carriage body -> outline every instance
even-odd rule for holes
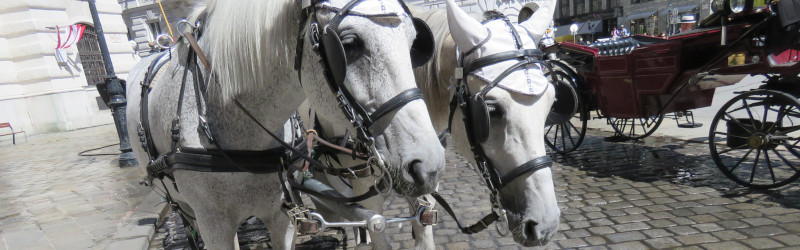
[[[735,2],[746,5],[734,12],[734,6],[716,12],[701,22],[699,27],[665,39],[642,36],[638,36],[587,45],[565,42],[543,49],[549,54],[551,75],[564,77],[553,79],[559,89],[572,89],[572,95],[560,94],[552,111],[570,110],[561,106],[574,106],[574,113],[550,117],[570,117],[552,122],[547,129],[546,143],[558,153],[567,153],[576,149],[582,142],[592,111],[598,111],[596,118],[605,118],[615,132],[615,136],[623,139],[640,139],[650,135],[658,128],[665,116],[675,119],[679,127],[696,128],[703,125],[695,122],[690,110],[711,106],[715,88],[735,84],[749,75],[760,75],[766,78],[758,88],[740,92],[732,99],[724,104],[711,121],[708,141],[711,157],[724,174],[739,184],[755,188],[772,188],[784,185],[800,178],[800,121],[800,0],[785,0],[754,8],[753,0]],[[727,5],[733,1],[714,0]]]
[[[585,99],[596,101],[589,105],[591,110],[598,109],[604,117],[627,118],[641,118],[673,112],[701,108],[710,106],[716,87],[735,84],[748,75],[767,74],[787,74],[800,71],[800,64],[793,63],[797,61],[798,48],[786,48],[773,54],[766,49],[765,34],[751,33],[751,38],[746,38],[729,48],[720,44],[722,33],[722,27],[718,26],[692,30],[666,39],[642,36],[634,36],[619,40],[585,45],[566,42],[544,49],[548,52],[556,52],[571,65],[579,65],[576,70],[584,85],[582,91],[591,97]],[[732,43],[746,33],[757,21],[762,20],[768,12],[754,13],[743,21],[726,26],[726,44]],[[680,88],[687,84],[692,84],[684,89]]]

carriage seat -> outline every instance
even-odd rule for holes
[[[637,40],[632,37],[626,38],[614,41],[610,41],[595,43],[588,45],[590,47],[594,47],[599,49],[599,56],[613,56],[624,55],[629,54],[632,50],[641,45],[641,43]]]

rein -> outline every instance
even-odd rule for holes
[[[551,167],[552,161],[549,156],[537,157],[517,167],[504,175],[494,166],[484,152],[481,139],[476,137],[476,130],[480,129],[487,130],[481,132],[488,133],[488,121],[476,121],[480,119],[489,119],[489,117],[474,117],[473,106],[484,101],[486,94],[510,74],[521,68],[527,71],[526,66],[542,62],[543,53],[537,49],[523,49],[519,35],[506,16],[500,19],[506,23],[516,44],[517,50],[493,54],[485,57],[479,58],[468,64],[464,63],[465,57],[487,43],[488,37],[472,48],[466,53],[462,53],[459,58],[455,76],[457,83],[455,92],[451,99],[447,131],[451,128],[453,118],[457,107],[460,108],[467,133],[467,138],[470,144],[478,170],[490,191],[490,198],[492,205],[492,212],[485,216],[476,223],[468,226],[462,226],[451,207],[438,192],[431,194],[455,221],[462,234],[472,234],[482,231],[494,222],[506,220],[506,213],[500,204],[497,195],[506,185],[516,179],[528,173]],[[466,76],[481,68],[510,60],[517,60],[518,62],[504,71],[479,92],[474,94],[470,94]],[[484,127],[478,127],[485,123]]]

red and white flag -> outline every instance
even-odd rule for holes
[[[84,24],[74,24],[67,27],[62,31],[60,27],[57,26],[58,38],[58,43],[56,49],[63,49],[68,48],[79,41],[83,35],[86,27]]]

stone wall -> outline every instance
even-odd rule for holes
[[[0,0],[0,122],[10,122],[16,129],[23,129],[32,134],[70,130],[114,122],[107,109],[102,111],[95,98],[99,95],[94,86],[88,86],[76,45],[67,49],[68,62],[60,64],[56,61],[55,50],[57,43],[57,34],[54,27],[58,25],[62,27],[78,23],[93,25],[87,2],[76,0]],[[138,60],[138,56],[133,55],[131,45],[128,40],[126,27],[120,15],[121,11],[119,4],[113,0],[96,0],[98,11],[116,73],[122,79],[126,78],[128,72]],[[11,138],[0,137],[3,141]]]

